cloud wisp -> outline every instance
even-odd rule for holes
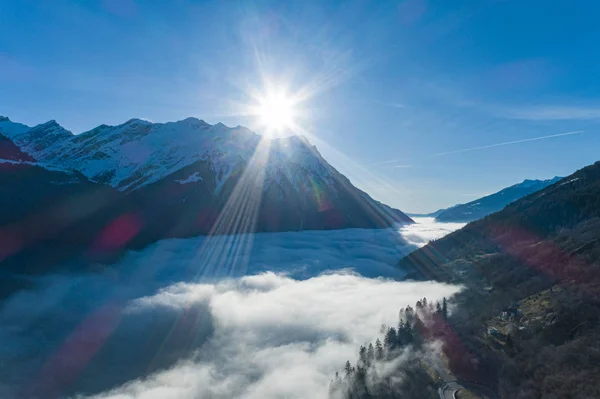
[[[462,153],[483,150],[493,148],[523,143],[550,139],[560,137],[576,135],[584,133],[583,129],[582,130],[574,131],[549,135],[510,141],[480,146],[465,148],[451,151],[436,153],[428,156],[436,157]],[[381,166],[385,165],[390,167],[399,168],[411,168],[415,166],[407,163],[407,159],[392,159],[389,160],[373,163],[372,166]]]
[[[522,143],[543,140],[559,137],[574,135],[583,133],[583,129],[578,131],[575,131],[556,134],[536,137],[505,142],[481,146],[466,148],[452,151],[444,152],[433,154],[435,156],[441,156],[461,153],[475,151],[492,148]]]

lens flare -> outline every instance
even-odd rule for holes
[[[257,117],[260,124],[264,129],[265,136],[276,136],[293,130],[296,123],[297,109],[297,102],[282,88],[276,89],[270,89],[256,98],[256,105],[252,107],[251,113]]]
[[[258,107],[258,115],[262,123],[271,130],[280,131],[293,125],[294,119],[294,105],[290,99],[282,92],[271,93],[262,99]]]

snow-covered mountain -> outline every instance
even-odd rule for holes
[[[530,194],[540,190],[562,179],[562,177],[556,177],[546,180],[539,180],[527,179],[522,182],[503,189],[495,193],[464,204],[459,204],[444,210],[436,215],[436,221],[445,222],[468,222],[480,219],[490,214],[501,210],[506,206],[511,203]]]
[[[102,183],[107,183],[120,190],[130,190],[157,181],[173,172],[198,160],[210,160],[218,174],[219,183],[223,182],[237,165],[251,156],[259,141],[259,136],[242,127],[228,128],[222,124],[210,125],[204,121],[193,118],[189,118],[178,122],[156,124],[138,119],[132,119],[123,124],[116,126],[103,125],[75,136],[52,120],[32,128],[8,121],[0,122],[0,129],[25,151],[34,156],[38,161],[80,171],[92,180]]]
[[[85,133],[74,135],[53,121],[31,127],[0,117],[0,134],[20,148],[24,155],[36,160],[35,169],[76,176],[84,193],[103,192],[101,201],[93,196],[83,196],[95,206],[77,214],[85,214],[85,222],[78,223],[81,248],[96,241],[100,230],[108,228],[116,220],[128,220],[126,228],[132,230],[122,237],[119,247],[140,247],[165,237],[182,237],[200,234],[231,234],[258,231],[286,231],[316,229],[361,228],[378,228],[413,222],[406,214],[378,202],[357,188],[325,160],[306,138],[297,136],[268,140],[241,126],[231,128],[219,123],[211,125],[194,117],[171,123],[153,123],[135,118],[117,126],[102,125]],[[35,195],[35,188],[50,175],[38,174],[30,178],[21,175],[22,196]],[[36,202],[29,211],[39,212],[40,202]],[[43,201],[43,190],[36,196]]]

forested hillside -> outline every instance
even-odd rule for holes
[[[359,347],[358,358],[354,364],[349,359],[341,372],[337,372],[330,384],[330,399],[363,399],[378,398],[382,399],[404,397],[415,399],[434,399],[438,397],[437,390],[444,382],[440,374],[442,353],[450,347],[439,348],[436,343],[444,333],[448,311],[446,297],[435,305],[424,298],[417,302],[414,308],[410,306],[400,309],[398,326],[381,326],[382,339],[377,338],[375,342]]]
[[[600,373],[600,214],[600,163],[595,163],[542,190],[513,203],[501,211],[473,223],[416,251],[401,261],[400,267],[414,267],[424,276],[462,284],[467,288],[456,299],[457,311],[449,317],[449,323],[464,352],[456,359],[449,358],[452,371],[463,380],[483,382],[495,387],[502,398],[581,398],[600,397],[600,384],[596,378]]]

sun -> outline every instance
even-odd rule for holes
[[[292,97],[287,94],[284,90],[280,89],[271,91],[258,98],[257,105],[254,113],[255,113],[259,120],[259,122],[266,130],[266,134],[270,136],[282,133],[286,130],[292,129],[295,124],[296,110],[295,102]]]

